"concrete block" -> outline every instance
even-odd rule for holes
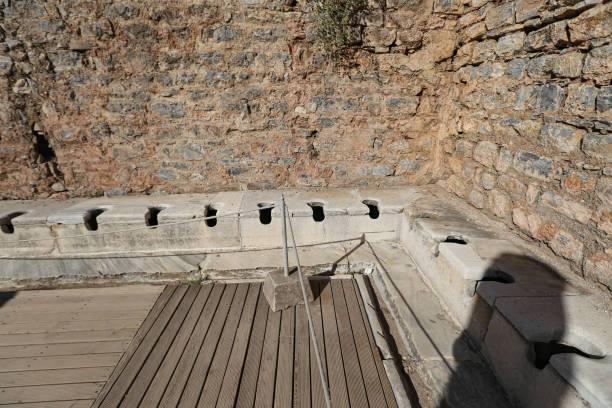
[[[284,276],[283,268],[267,273],[264,283],[263,291],[270,306],[273,311],[277,311],[289,308],[299,304],[304,304],[304,299],[301,287],[299,276],[297,272],[290,273],[288,277]],[[309,302],[313,302],[314,298],[310,284],[307,278],[305,278],[304,286],[306,290],[306,295]]]

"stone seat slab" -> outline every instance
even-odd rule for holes
[[[143,206],[130,206],[118,205],[104,212],[97,217],[98,223],[102,225],[132,223],[142,223],[144,226],[146,213],[149,211],[149,207]]]
[[[507,254],[488,261],[489,268],[494,271],[499,269],[513,278],[514,282],[510,283],[505,283],[493,281],[482,281],[477,284],[476,292],[491,306],[495,305],[497,299],[508,297],[531,297],[554,296],[570,296],[587,294],[585,291],[560,278],[557,274],[538,261],[528,256]]]
[[[595,296],[550,296],[546,297],[513,297],[497,299],[496,308],[501,314],[518,332],[526,342],[548,342],[553,341],[575,347],[587,354],[603,357],[609,355],[612,348],[612,321],[608,313]],[[598,406],[603,401],[612,401],[612,390],[609,386],[609,379],[612,372],[612,365],[609,357],[598,360],[579,356],[575,354],[568,354],[563,357],[552,355],[551,364],[560,375],[577,389],[583,398],[593,397],[592,406]],[[607,381],[602,381],[602,372],[606,373]]]
[[[292,190],[280,190],[278,191],[245,191],[240,210],[243,214],[241,214],[241,218],[249,219],[254,218],[259,218],[259,211],[252,211],[259,208],[261,204],[267,205],[270,204],[275,205],[271,212],[272,218],[280,218],[281,214],[280,209],[280,199],[281,193],[284,195],[286,202],[299,192]]]
[[[24,214],[17,216],[19,217],[12,218],[11,223],[14,225],[27,225],[46,224],[48,217],[54,214],[74,202],[76,200],[68,200],[64,201],[56,200],[24,201],[14,201],[0,202],[0,219],[17,212],[21,212]]]
[[[590,354],[609,354],[612,350],[612,320],[609,315],[609,311],[604,310],[597,304],[598,298],[594,296],[578,295],[572,296],[516,297],[499,298],[496,303],[496,308],[518,331],[527,341],[564,341]]]
[[[352,190],[327,190],[325,191],[301,191],[294,195],[293,194],[286,197],[286,203],[292,216],[307,217],[312,215],[312,209],[307,203],[322,203],[325,215],[345,215],[349,207],[354,206],[357,198]],[[364,214],[367,213],[367,207],[364,206]]]
[[[389,189],[385,190],[371,189],[358,189],[358,202],[363,204],[363,201],[373,201],[377,203],[380,213],[384,213],[399,214],[408,206],[417,200],[421,195],[418,188],[404,188],[400,189]],[[357,208],[350,208],[349,211],[357,210]]]
[[[574,386],[580,395],[589,402],[592,408],[607,408],[612,406],[612,388],[610,385],[612,370],[612,359],[608,356],[601,359],[592,359],[574,354],[558,354],[551,357],[550,363],[558,373]]]
[[[460,275],[463,279],[470,280],[478,280],[484,277],[488,267],[488,262],[480,257],[471,244],[462,244],[447,242],[441,242],[439,245],[439,257],[444,257],[449,265],[451,265]]]
[[[195,218],[200,218],[205,216],[206,206],[210,204],[210,202],[205,202],[201,203],[175,203],[162,210],[158,215],[158,219],[160,224],[169,222],[189,220]]]
[[[220,214],[235,213],[240,211],[244,194],[242,191],[230,191],[226,192],[220,192],[213,195],[210,199],[210,205]]]

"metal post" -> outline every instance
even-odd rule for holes
[[[282,237],[283,245],[284,267],[284,276],[287,277],[289,276],[289,267],[288,256],[287,237],[286,225],[285,206],[285,202],[283,194],[281,194],[281,198],[280,202],[282,217],[281,216],[282,224]]]

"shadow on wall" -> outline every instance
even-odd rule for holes
[[[471,316],[468,325],[453,345],[453,359],[450,363],[452,374],[438,408],[461,407],[481,407],[484,401],[489,406],[499,407],[508,405],[498,384],[502,384],[510,396],[511,406],[524,407],[561,407],[569,386],[564,380],[554,373],[547,372],[551,357],[560,353],[574,353],[587,356],[575,347],[561,343],[566,333],[566,316],[563,304],[563,293],[567,283],[554,269],[530,257],[512,254],[502,254],[493,260],[483,279],[476,285],[516,285],[511,294],[502,290],[496,300],[505,297],[513,297],[518,303],[523,299],[546,296],[547,307],[529,312],[524,323],[534,328],[537,339],[518,341],[511,335],[506,335],[489,323],[489,331],[498,330],[497,334],[488,331],[483,339],[475,340],[472,335],[482,330],[477,306]],[[480,381],[492,375],[480,372],[485,368],[468,358],[482,349],[500,381],[488,383]],[[528,275],[529,288],[525,293],[521,291],[521,280]],[[571,365],[566,368],[572,373]],[[531,303],[522,301],[524,306]],[[482,302],[481,307],[488,307]]]
[[[14,298],[17,292],[13,291],[9,291],[5,292],[0,292],[0,308],[4,306],[4,304],[8,302],[10,299]]]

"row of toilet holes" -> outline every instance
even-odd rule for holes
[[[98,223],[97,219],[106,209],[100,208],[88,210],[84,218],[84,224],[87,230],[94,231],[98,230]],[[259,203],[259,219],[262,225],[270,224],[272,220],[272,211],[275,205],[271,203]],[[165,207],[149,207],[145,217],[145,225],[153,227],[159,225],[158,215]],[[0,230],[4,233],[10,234],[14,232],[14,226],[11,220],[26,213],[24,212],[16,212],[4,217]],[[325,219],[324,204],[317,202],[312,202],[308,204],[312,210],[312,217],[315,222],[321,222]],[[369,211],[368,214],[371,219],[377,219],[380,213],[378,203],[372,200],[364,200],[363,204],[367,206]],[[204,217],[212,217],[216,216],[218,210],[211,206],[206,206]],[[205,221],[207,227],[215,227],[217,224],[217,218],[212,218]]]
[[[275,205],[271,203],[259,203],[258,206],[260,208],[259,213],[259,219],[262,224],[266,225],[271,223],[272,219],[272,211]],[[316,222],[321,222],[325,220],[324,204],[317,202],[310,202],[306,204],[311,208],[313,220]],[[379,216],[379,210],[377,201],[365,200],[361,202],[369,208],[368,216],[372,219],[377,219]]]

